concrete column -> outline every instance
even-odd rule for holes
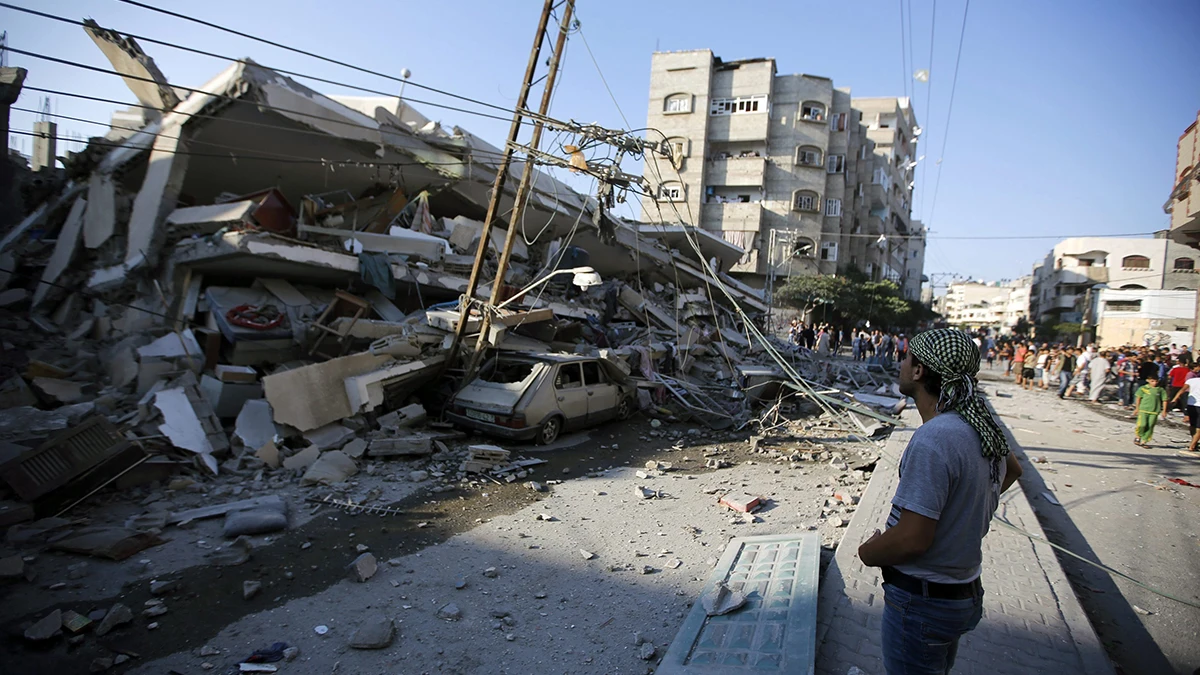
[[[37,172],[45,169],[54,170],[56,162],[57,125],[49,121],[39,121],[34,123],[34,135],[31,165],[32,171]]]
[[[5,155],[0,162],[0,230],[7,230],[7,226],[16,222],[20,217],[17,188],[14,184],[14,174],[12,165],[8,160],[7,153],[10,107],[19,97],[27,71],[23,68],[5,67],[0,69],[0,135],[5,141]]]

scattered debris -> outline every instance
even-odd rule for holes
[[[712,591],[702,596],[701,602],[708,616],[718,616],[730,613],[742,607],[748,601],[744,593],[730,589],[724,582],[717,584]]]
[[[378,568],[376,557],[370,552],[359,555],[349,566],[352,579],[359,582],[365,582],[374,576]]]
[[[760,508],[763,503],[763,498],[743,493],[739,494],[727,494],[721,497],[718,503],[738,512],[745,513],[751,513]]]
[[[393,621],[387,617],[380,616],[365,620],[354,632],[349,641],[349,646],[356,649],[381,649],[390,646],[394,638],[395,628]]]

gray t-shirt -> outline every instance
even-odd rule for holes
[[[933,542],[928,550],[915,560],[894,568],[912,576],[940,583],[963,583],[973,581],[981,572],[981,540],[989,530],[990,520],[998,505],[1001,485],[991,481],[991,462],[982,456],[979,434],[955,412],[944,412],[925,423],[912,436],[899,464],[900,477],[887,523],[888,528],[895,526],[903,509],[938,521]],[[999,478],[1002,482],[1006,467],[1002,461]]]

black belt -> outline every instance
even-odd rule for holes
[[[979,577],[972,582],[953,584],[928,581],[911,576],[891,567],[882,567],[882,573],[884,582],[915,595],[938,599],[966,599],[982,595],[982,586]]]

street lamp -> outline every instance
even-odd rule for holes
[[[532,283],[502,303],[496,306],[497,310],[501,309],[538,287],[544,284],[554,277],[563,274],[573,274],[573,284],[583,289],[601,284],[602,282],[600,275],[591,267],[579,267],[573,268],[556,270]]]

